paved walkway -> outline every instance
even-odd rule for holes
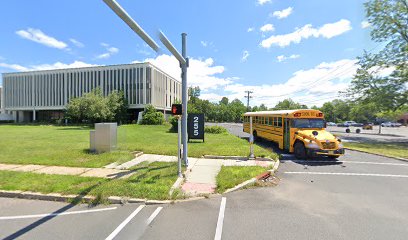
[[[100,168],[89,168],[71,167],[57,166],[35,165],[29,165],[7,164],[0,164],[0,170],[16,171],[21,172],[29,172],[43,174],[71,175],[74,175],[86,177],[97,177],[113,179],[114,178],[125,178],[131,175],[134,172],[127,170],[123,170]]]

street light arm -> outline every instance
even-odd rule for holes
[[[182,65],[186,64],[186,60],[177,50],[168,39],[161,30],[160,32],[159,30],[159,38],[160,40],[166,47],[176,58],[180,63]]]
[[[159,47],[153,39],[135,22],[123,8],[114,0],[102,0],[126,23],[126,24],[144,40],[154,51],[158,52],[160,48]]]

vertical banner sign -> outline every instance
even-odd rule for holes
[[[202,139],[204,143],[204,114],[188,114],[188,140],[193,139]]]

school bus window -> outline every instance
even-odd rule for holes
[[[282,118],[278,117],[278,123],[277,121],[278,125],[276,126],[281,127],[282,127]]]

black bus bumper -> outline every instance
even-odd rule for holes
[[[343,148],[336,150],[329,150],[313,149],[307,148],[306,151],[308,156],[312,157],[316,157],[320,155],[333,156],[340,156],[345,154],[345,149]]]

